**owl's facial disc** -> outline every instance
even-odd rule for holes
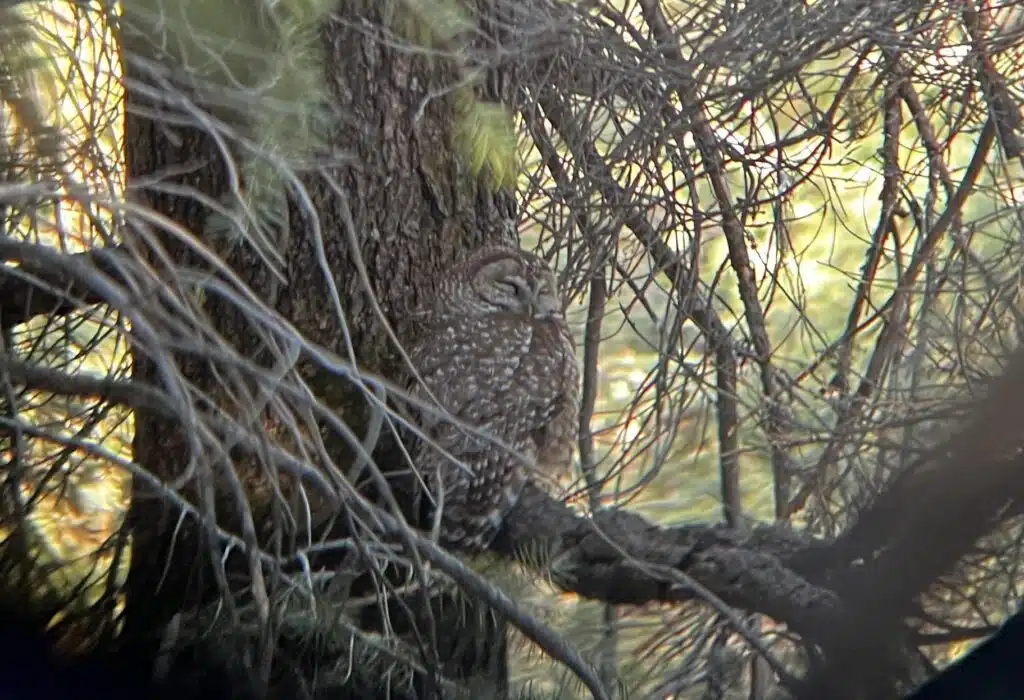
[[[539,320],[548,320],[560,317],[562,312],[560,301],[556,292],[553,280],[544,275],[535,280],[535,286],[532,292],[532,315]]]
[[[478,274],[473,284],[477,294],[486,302],[497,310],[522,314],[537,320],[549,320],[560,317],[562,312],[553,276],[549,273],[531,274],[524,270],[521,262],[510,259],[502,259],[485,266]]]
[[[517,274],[496,280],[496,285],[511,302],[505,308],[524,314],[538,320],[549,320],[561,316],[561,306],[552,282],[545,277],[528,280]]]

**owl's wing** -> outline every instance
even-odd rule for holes
[[[522,369],[531,349],[532,332],[529,327],[513,319],[492,315],[451,320],[434,328],[434,332],[409,353],[423,383],[414,380],[412,393],[432,405],[431,394],[444,409],[445,413],[475,426],[496,431],[497,437],[508,432],[501,429],[501,418],[513,419],[524,406]],[[428,426],[445,417],[437,411],[424,413],[424,425]]]
[[[485,318],[454,319],[441,326],[409,354],[423,382],[415,382],[411,392],[430,405],[437,401],[443,409],[421,411],[421,425],[429,441],[422,441],[414,456],[415,463],[430,485],[436,499],[443,499],[442,543],[467,551],[482,551],[496,534],[505,515],[514,506],[526,480],[526,463],[533,463],[537,452],[529,433],[535,424],[521,386],[523,362],[530,348],[530,329],[520,322],[490,316]],[[492,436],[506,447],[471,432],[449,419],[449,415]]]
[[[531,436],[537,451],[537,471],[534,475],[542,480],[557,479],[567,475],[571,468],[579,427],[579,371],[572,342],[567,330],[546,323],[538,331],[534,340],[534,348],[525,361],[523,375],[535,379],[527,395],[530,405],[523,412],[532,417]]]
[[[520,455],[530,456],[532,445],[528,440],[512,446],[513,452],[494,447],[466,451],[446,450],[460,462],[455,463],[434,446],[448,442],[442,438],[432,445],[425,442],[417,452],[415,459],[430,488],[432,512],[438,507],[442,508],[440,538],[442,545],[470,552],[484,551],[498,532],[504,519],[516,504],[527,480],[527,470],[523,468]],[[460,446],[467,444],[463,439],[455,438]]]

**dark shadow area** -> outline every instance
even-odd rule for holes
[[[111,648],[101,647],[83,655],[70,656],[58,650],[53,637],[40,620],[9,608],[0,610],[0,698],[11,700],[54,698],[74,698],[78,700],[168,700],[187,697],[199,700],[238,700],[255,698],[229,675],[226,665],[201,653],[186,654],[179,658],[165,681],[158,683],[152,680],[153,659],[146,652],[126,647]]]
[[[1017,700],[1024,696],[1024,612],[1019,611],[1013,616],[993,635],[960,660],[926,683],[909,696],[906,700]]]

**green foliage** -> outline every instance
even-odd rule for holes
[[[215,216],[210,220],[208,233],[224,236],[237,225],[258,237],[270,225],[280,225],[286,217],[286,177],[289,167],[322,147],[328,95],[323,67],[327,58],[319,32],[323,21],[335,7],[333,0],[185,0],[154,0],[127,4],[125,23],[136,37],[148,37],[149,48],[177,67],[202,95],[236,96],[242,131],[249,144],[241,158],[240,176],[245,188],[226,216]],[[276,246],[264,242],[264,251],[272,256]]]
[[[472,21],[457,0],[404,0],[398,19],[402,35],[419,46],[434,49],[443,47],[455,41],[459,35],[472,30],[474,26]]]
[[[495,188],[515,188],[518,179],[519,161],[518,145],[511,113],[503,105],[482,102],[471,97],[464,97],[460,102],[460,108],[456,128],[456,145],[474,177],[486,172],[489,185]],[[461,94],[470,92],[464,89]]]
[[[516,188],[520,167],[518,141],[513,115],[508,108],[499,104],[479,101],[473,86],[478,76],[471,74],[465,58],[464,38],[474,25],[472,20],[456,0],[403,0],[401,9],[396,8],[392,23],[394,30],[414,45],[432,52],[443,51],[445,58],[454,62],[461,83],[452,91],[456,115],[453,135],[457,152],[474,178],[483,177],[489,188]]]

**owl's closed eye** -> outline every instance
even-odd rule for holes
[[[423,423],[430,426],[428,436],[414,452],[413,462],[430,488],[433,502],[440,505],[441,543],[468,552],[486,548],[528,480],[563,473],[570,467],[578,428],[579,378],[573,342],[566,321],[554,274],[543,260],[527,252],[504,248],[486,248],[474,254],[443,280],[439,295],[427,316],[427,331],[410,352],[410,358],[421,373],[422,383],[413,382],[410,392],[429,402],[436,399],[447,414],[484,429],[498,442],[475,436],[436,413]]]

